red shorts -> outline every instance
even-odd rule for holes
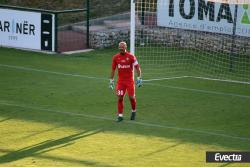
[[[123,96],[127,93],[125,92],[128,92],[128,95],[131,96],[135,96],[135,86],[134,81],[129,81],[131,82],[117,82],[116,88],[116,92],[117,96]]]

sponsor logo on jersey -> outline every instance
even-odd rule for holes
[[[130,68],[130,65],[124,65],[118,64],[118,68],[121,69],[125,69]]]

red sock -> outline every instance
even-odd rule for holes
[[[132,99],[130,99],[131,106],[132,110],[134,110],[135,112],[136,108],[136,99],[134,98]]]
[[[123,114],[124,100],[122,99],[118,99],[118,114]]]

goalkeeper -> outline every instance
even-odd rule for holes
[[[127,47],[127,46],[126,42],[120,42],[119,45],[119,50],[120,52],[113,56],[112,63],[112,68],[110,78],[110,82],[109,86],[113,91],[114,87],[114,78],[116,67],[118,71],[118,78],[116,88],[116,94],[118,98],[118,115],[117,122],[121,122],[123,119],[124,98],[124,97],[127,91],[129,98],[131,104],[131,108],[132,108],[130,120],[135,120],[136,114],[136,102],[135,91],[134,72],[134,68],[136,69],[137,75],[136,86],[138,87],[142,87],[141,70],[137,60],[135,56],[126,51]]]

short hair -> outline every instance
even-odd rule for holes
[[[120,43],[119,41],[119,47],[121,45],[125,45],[126,49],[127,47],[127,45],[125,41],[121,41]]]

